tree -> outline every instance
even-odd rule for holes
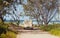
[[[4,8],[9,6],[9,3],[12,1],[10,0],[10,2],[6,1],[8,0],[4,1],[6,0],[0,0],[0,18],[2,21],[3,22],[4,22],[3,17],[6,13]]]
[[[15,13],[16,10],[17,12],[16,6],[14,5],[18,4],[22,4],[22,0],[0,0],[0,18],[2,21],[3,23],[4,21],[3,17],[7,14],[12,16],[14,19],[15,20],[16,20],[13,15],[14,13],[15,15],[15,17],[19,18]],[[9,12],[14,11],[11,13]],[[13,8],[12,9],[12,7],[13,7]]]
[[[28,3],[24,5],[24,10],[26,13],[26,15],[28,15],[34,18],[39,22],[37,23],[41,22],[45,22],[43,23],[47,25],[51,20],[57,12],[58,8],[58,0],[29,0],[26,2]]]
[[[10,15],[13,19],[12,21],[18,22],[17,23],[18,26],[20,21],[19,17],[20,19],[20,15],[18,15],[17,11],[17,7],[15,6],[22,4],[22,1],[20,0],[13,0],[13,2],[12,0],[7,8],[6,6],[5,12],[6,10],[6,14]],[[10,0],[8,0],[8,1],[9,1]]]

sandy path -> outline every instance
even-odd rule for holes
[[[59,38],[59,37],[49,34],[45,32],[34,32],[36,31],[32,32],[21,33],[17,35],[17,38]]]

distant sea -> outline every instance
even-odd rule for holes
[[[56,21],[52,21],[48,22],[51,24],[52,23],[60,23],[60,21],[58,20]],[[17,22],[18,20],[7,20],[4,22]],[[35,20],[33,20],[33,24],[37,24],[37,21]],[[20,20],[19,19],[20,23],[23,23],[24,21],[25,20]]]

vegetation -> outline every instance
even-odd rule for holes
[[[7,28],[8,28],[10,24],[6,24],[6,23],[4,23],[4,20],[6,20],[6,19],[4,19],[4,17],[7,14],[7,15],[10,15],[8,17],[11,16],[10,18],[13,18],[10,20],[17,21],[17,23],[16,24],[19,25],[20,22],[20,17],[23,14],[24,15],[30,16],[32,19],[36,19],[37,22],[38,22],[38,25],[40,25],[40,23],[42,23],[42,25],[43,25],[43,23],[46,25],[40,27],[40,29],[45,31],[49,31],[51,33],[56,35],[60,35],[60,24],[48,25],[49,22],[52,20],[52,18],[55,16],[56,13],[58,13],[58,7],[60,7],[58,6],[58,0],[26,0],[27,1],[27,4],[23,4],[24,3],[23,1],[25,0],[0,0],[0,20],[1,22],[0,22],[0,38],[15,38],[15,29],[12,30]],[[18,13],[18,11],[20,12],[21,10],[20,9],[17,9],[18,6],[23,5],[24,10],[23,11],[24,11],[24,14],[23,13],[21,14],[21,13]],[[24,29],[32,29],[33,28],[28,27]],[[47,26],[48,25],[48,26]],[[13,26],[14,27],[14,26]],[[17,26],[16,27],[17,27]],[[22,27],[23,28],[23,27]]]
[[[32,16],[30,17],[33,18],[37,20],[38,24],[42,23],[43,25],[43,21],[45,25],[46,23],[46,27],[49,22],[50,22],[57,12],[58,8],[57,5],[58,7],[58,2],[57,4],[58,0],[28,0],[27,3],[28,4],[23,5],[24,7],[24,11],[27,13],[24,13],[28,16]]]
[[[8,29],[9,25],[10,24],[0,22],[0,38],[16,38],[16,33]]]
[[[17,20],[18,21],[17,26],[19,23],[19,18],[20,14],[19,16],[17,15],[16,15],[15,11],[17,11],[16,5],[17,7],[18,4],[22,4],[22,0],[0,0],[0,18],[2,21],[3,22],[7,19],[4,19],[4,16],[6,16],[6,14],[10,15],[14,20],[15,22]],[[11,12],[12,10],[12,14]],[[19,2],[18,3],[18,1],[19,1]],[[7,11],[8,11],[9,12],[7,12]],[[14,18],[14,16],[15,16],[15,17]]]
[[[0,21],[0,36],[3,32],[5,35],[8,29],[8,25],[3,23]]]
[[[42,26],[40,28],[41,30],[50,32],[51,34],[55,35],[60,36],[60,24],[53,24],[51,25],[46,26],[48,27]]]
[[[58,36],[60,36],[60,29],[53,29],[49,32],[52,34]]]
[[[1,34],[0,38],[16,38],[16,34],[10,31],[9,31],[5,34]]]

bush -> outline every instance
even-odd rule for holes
[[[60,36],[60,29],[53,29],[49,32],[54,35]]]
[[[16,34],[13,32],[8,31],[6,34],[7,37],[10,38],[16,38]]]
[[[53,25],[48,25],[47,27],[45,26],[40,26],[40,29],[46,31],[51,31],[49,30],[60,28],[60,24],[55,24]]]
[[[47,27],[45,26],[40,26],[40,29],[44,31],[48,31],[52,34],[55,35],[60,36],[60,24],[56,24],[52,25],[48,25]]]
[[[40,29],[44,31],[50,31],[53,27],[49,25],[50,26],[45,27],[47,26],[41,26]]]
[[[5,34],[1,34],[0,38],[7,38]]]
[[[8,28],[9,27],[5,24],[0,24],[0,34],[4,33],[5,34],[7,32]]]
[[[16,34],[12,32],[9,31],[5,34],[1,34],[0,38],[16,38]]]
[[[0,38],[16,38],[16,34],[14,32],[10,31],[9,32],[8,26],[9,28],[9,24],[0,22]]]

